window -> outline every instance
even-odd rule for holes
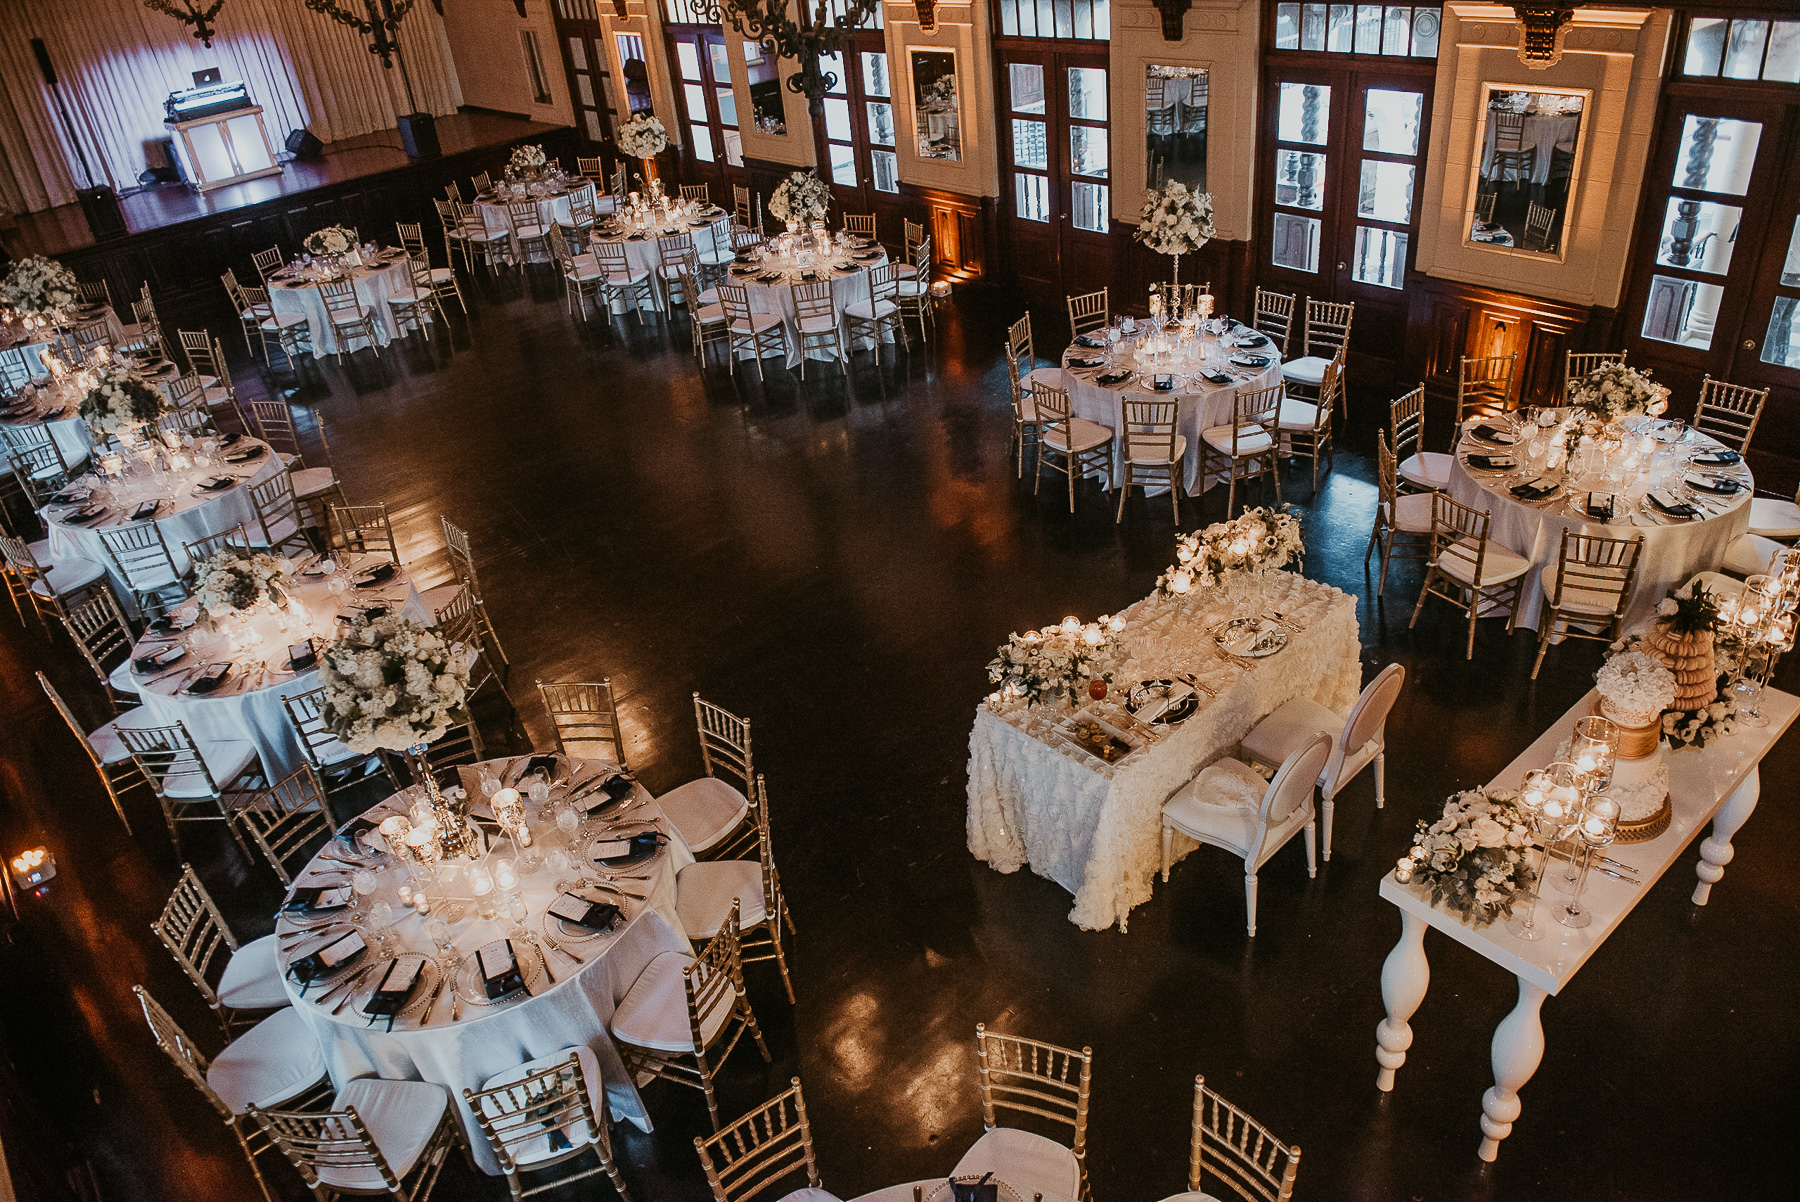
[[[722,162],[733,167],[742,167],[742,148],[735,94],[732,85],[731,65],[724,37],[715,27],[682,28],[668,27],[669,44],[674,51],[679,93],[687,127],[688,142],[695,159],[704,163]]]
[[[1110,0],[998,0],[1002,36],[1010,36],[1105,41],[1110,39]]]
[[[1743,208],[1727,199],[1747,194],[1763,131],[1762,123],[1690,113],[1684,115],[1674,168],[1665,184],[1668,190],[1655,262],[1680,274],[1660,271],[1652,277],[1641,333],[1644,338],[1702,350],[1709,350],[1725,289],[1704,277],[1726,275],[1735,252],[1736,235]]]
[[[1800,83],[1800,20],[1777,20],[1694,16],[1691,20],[1681,70],[1683,75],[1750,81]]]
[[[895,147],[896,137],[887,54],[863,51],[859,55],[873,185],[880,192],[897,193],[899,189]]]
[[[536,32],[528,29],[519,31],[526,68],[534,103],[540,105],[549,105],[552,101],[549,86],[540,51]]]
[[[668,23],[702,25],[717,25],[720,20],[720,9],[715,0],[665,0],[666,19]]]
[[[1278,208],[1273,227],[1272,264],[1285,269],[1317,273],[1322,219],[1278,211],[1283,207],[1317,212],[1323,209],[1328,155],[1306,147],[1323,146],[1328,140],[1333,87],[1324,84],[1284,81],[1279,84],[1277,103],[1274,200]]]
[[[1311,52],[1429,58],[1437,57],[1441,8],[1359,4],[1279,3],[1275,5],[1275,49]]]
[[[626,91],[628,114],[653,111],[654,104],[650,89],[641,34],[615,33],[614,37],[622,67]]]

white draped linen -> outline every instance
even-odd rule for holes
[[[72,395],[72,390],[60,388],[35,388],[29,386],[21,395],[30,407],[18,409],[16,416],[0,419],[7,426],[19,428],[38,424],[46,428],[66,463],[72,468],[88,456],[93,443],[93,436],[86,422],[79,415],[80,397]]]
[[[651,274],[652,307],[660,313],[666,305],[666,290],[657,279],[656,273],[661,265],[658,238],[678,233],[690,233],[696,255],[730,254],[730,222],[715,219],[710,222],[691,223],[683,220],[674,226],[627,234],[605,234],[596,229],[592,237],[594,243],[616,243],[624,246],[627,260],[634,269],[648,270]],[[615,299],[614,312],[623,314],[626,310],[624,299]]]
[[[735,266],[727,271],[726,282],[746,284],[750,308],[754,310],[782,315],[788,350],[786,365],[789,369],[798,367],[801,360],[797,310],[791,290],[795,284],[807,282],[798,272],[784,272],[780,281],[762,282],[755,270],[743,271]],[[865,263],[857,263],[852,271],[840,273],[827,268],[820,269],[830,280],[832,292],[832,309],[846,353],[873,348],[875,339],[866,335],[852,338],[845,327],[844,310],[850,304],[870,299],[869,269],[888,260],[884,252],[879,258]],[[835,357],[831,348],[820,345],[808,349],[806,358],[829,361]],[[748,359],[755,355],[752,349],[739,351],[739,358]],[[893,334],[884,332],[884,341],[892,343]]]
[[[546,230],[557,224],[572,225],[572,204],[575,197],[586,193],[590,201],[596,200],[596,186],[590,181],[573,187],[569,191],[549,197],[538,198],[536,202],[537,222]],[[475,206],[485,228],[492,233],[516,234],[507,202],[493,198],[491,194],[477,195]],[[509,257],[515,262],[520,258],[517,237],[510,237]],[[549,255],[544,251],[536,251],[531,261],[547,261]]]
[[[436,1082],[451,1092],[477,1165],[491,1175],[500,1170],[461,1093],[528,1060],[579,1045],[596,1054],[611,1115],[651,1131],[651,1118],[612,1040],[609,1025],[617,1005],[649,962],[664,951],[692,953],[676,908],[676,874],[695,859],[648,792],[638,786],[628,819],[654,824],[669,840],[653,859],[627,871],[648,876],[646,898],[609,898],[621,904],[625,919],[613,931],[582,941],[557,939],[586,962],[577,965],[556,957],[555,982],[542,977],[532,996],[495,1005],[476,1005],[463,995],[461,1021],[452,1021],[448,988],[423,1016],[399,1018],[391,1031],[354,1011],[373,986],[366,982],[355,987],[359,1001],[336,1015],[330,1012],[338,997],[321,1006],[284,977],[295,1006],[318,1035],[329,1074],[336,1085],[361,1075]],[[393,928],[407,951],[433,955],[424,917],[403,912],[394,890],[404,876],[391,870],[383,874],[370,902],[385,900],[401,915]],[[541,918],[558,891],[557,875],[547,868],[522,880],[520,893],[529,911],[528,926],[541,945],[546,938]],[[452,927],[455,953],[470,958],[483,944],[508,937],[508,925],[471,914]],[[485,816],[492,813],[480,794],[478,773],[463,767],[462,784],[476,800],[472,812]],[[376,822],[384,813],[401,811],[417,794],[410,788],[367,813]],[[487,762],[504,782],[523,769],[525,757]],[[541,851],[564,846],[563,836],[550,823],[539,826]],[[571,779],[582,779],[604,767],[599,761],[573,760]],[[337,867],[315,860],[301,876],[301,882]],[[452,894],[468,897],[468,887],[460,876],[443,886]],[[284,968],[296,948],[309,952],[316,940],[303,940],[281,955]],[[278,934],[295,929],[284,916],[277,923]]]
[[[1161,740],[1110,766],[1069,747],[1048,732],[1068,709],[978,706],[970,741],[967,840],[972,855],[1007,874],[1025,865],[1075,894],[1070,920],[1085,929],[1125,928],[1131,908],[1148,900],[1161,857],[1161,809],[1166,800],[1209,764],[1226,755],[1263,718],[1292,698],[1303,697],[1347,713],[1361,688],[1356,599],[1336,588],[1289,573],[1276,573],[1265,584],[1257,603],[1301,627],[1281,652],[1241,663],[1223,655],[1207,630],[1230,613],[1213,594],[1177,603],[1149,596],[1124,611],[1129,659],[1113,676],[1121,691],[1141,679],[1161,679],[1191,672],[1218,695]],[[1175,832],[1175,855],[1184,856],[1198,844]]]
[[[412,291],[410,268],[403,251],[394,250],[383,254],[390,260],[383,265],[354,268],[351,277],[359,303],[372,308],[378,345],[385,347],[401,334],[388,298]],[[336,355],[340,348],[329,318],[320,283],[301,278],[272,278],[269,290],[270,302],[275,312],[300,314],[308,320],[314,355]],[[351,338],[354,349],[361,349],[361,343]]]
[[[1535,149],[1532,173],[1528,182],[1541,185],[1548,182],[1554,150],[1560,149],[1573,153],[1581,119],[1579,115],[1527,115],[1524,119],[1521,149]],[[1495,178],[1502,174],[1494,168],[1493,154],[1497,137],[1497,126],[1491,112],[1486,128],[1482,161],[1484,178]],[[1516,181],[1516,172],[1511,178]]]

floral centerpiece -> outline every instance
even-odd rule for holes
[[[359,618],[346,635],[327,645],[320,659],[319,675],[325,694],[321,715],[327,728],[355,753],[368,755],[378,750],[407,751],[442,738],[465,706],[469,677],[463,647],[445,639],[441,634],[394,613],[371,621]]]
[[[80,403],[79,413],[98,437],[140,427],[152,422],[169,410],[165,394],[133,369],[113,360],[91,369],[94,383]]]
[[[649,161],[664,150],[668,144],[666,130],[659,119],[649,113],[641,112],[633,115],[618,128],[616,142],[621,152],[627,156]]]
[[[1667,409],[1669,389],[1652,383],[1649,372],[1627,367],[1621,362],[1602,364],[1582,378],[1569,392],[1569,403],[1604,426],[1624,417],[1645,414],[1660,414]]]
[[[279,607],[287,607],[292,565],[288,559],[240,547],[228,546],[195,565],[195,593],[200,617],[210,625],[216,625],[219,618],[247,610],[264,601]]]
[[[1297,560],[1305,551],[1300,515],[1285,505],[1278,509],[1261,508],[1249,509],[1235,519],[1216,523],[1177,539],[1176,560],[1157,581],[1158,592],[1165,598],[1180,598],[1218,584],[1233,574],[1256,569],[1279,569]]]
[[[1438,819],[1418,822],[1410,854],[1402,859],[1397,878],[1439,906],[1458,914],[1464,922],[1478,928],[1510,915],[1514,901],[1530,887],[1537,875],[1530,863],[1530,851],[1535,845],[1527,815],[1517,803],[1517,793],[1478,788],[1457,793],[1448,798]]]
[[[813,222],[824,220],[832,199],[825,184],[810,172],[794,172],[776,188],[771,196],[768,208],[771,214],[784,222],[791,228],[810,226]]]
[[[534,175],[543,170],[547,163],[548,159],[541,145],[520,145],[513,150],[509,162],[509,170],[520,175]]]
[[[1071,615],[1059,624],[1011,635],[987,667],[990,681],[1000,686],[996,699],[1023,699],[1026,705],[1054,702],[1066,694],[1073,702],[1076,691],[1092,678],[1111,682],[1113,670],[1127,657],[1122,635],[1126,625],[1123,617],[1102,615],[1097,621],[1084,624]]]
[[[1210,193],[1195,191],[1179,180],[1171,180],[1147,193],[1134,239],[1157,253],[1172,255],[1174,265],[1174,278],[1178,283],[1180,255],[1197,251],[1218,235],[1213,220],[1213,203]]]
[[[322,228],[307,236],[303,241],[303,246],[308,253],[317,256],[336,256],[345,255],[355,249],[357,242],[356,232],[340,225],[335,225]]]
[[[55,315],[75,304],[79,297],[78,283],[73,272],[59,261],[41,256],[31,256],[13,263],[0,286],[0,307],[25,316]]]

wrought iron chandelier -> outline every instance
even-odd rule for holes
[[[336,0],[304,0],[306,7],[350,27],[371,40],[368,50],[382,59],[383,66],[391,69],[400,50],[398,32],[401,22],[414,6],[417,0],[361,0],[367,16],[359,15]]]
[[[776,57],[794,59],[800,69],[786,80],[787,88],[808,98],[809,110],[816,115],[823,111],[823,97],[839,83],[837,75],[822,68],[821,57],[839,54],[847,36],[859,28],[874,14],[879,0],[841,0],[841,12],[833,18],[828,0],[820,0],[810,9],[806,0],[797,0],[798,22],[788,17],[784,0],[722,0],[724,15],[738,34],[752,39]]]
[[[210,49],[218,31],[212,24],[213,19],[223,6],[224,0],[214,0],[208,5],[205,0],[143,0],[148,9],[166,14],[184,24],[192,26],[192,35]]]

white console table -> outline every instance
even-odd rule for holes
[[[218,113],[189,121],[165,122],[173,137],[176,153],[189,182],[202,192],[252,179],[282,173],[264,125],[260,105]]]
[[[1636,886],[1591,872],[1582,901],[1593,913],[1592,924],[1580,930],[1563,926],[1553,917],[1559,894],[1548,886],[1541,897],[1536,921],[1547,932],[1541,941],[1520,941],[1500,922],[1476,930],[1388,874],[1380,883],[1379,895],[1399,909],[1404,929],[1381,971],[1381,989],[1387,1016],[1377,1027],[1378,1089],[1390,1092],[1414,1038],[1409,1022],[1424,1000],[1430,976],[1424,943],[1425,932],[1432,927],[1517,976],[1518,1004],[1496,1027],[1491,1048],[1495,1082],[1482,1096],[1480,1158],[1491,1162],[1522,1110],[1519,1092],[1540,1065],[1546,1044],[1540,1014],[1543,1001],[1561,990],[1680,856],[1698,829],[1710,820],[1714,829],[1701,844],[1693,902],[1703,906],[1733,856],[1732,838],[1754,810],[1760,793],[1758,764],[1796,719],[1800,698],[1768,688],[1760,708],[1769,721],[1765,728],[1744,727],[1704,749],[1668,753],[1672,821],[1659,837],[1639,843],[1614,843],[1604,854],[1631,867],[1643,884]],[[1491,788],[1517,789],[1528,771],[1547,765],[1577,718],[1590,713],[1591,691],[1489,783]]]

